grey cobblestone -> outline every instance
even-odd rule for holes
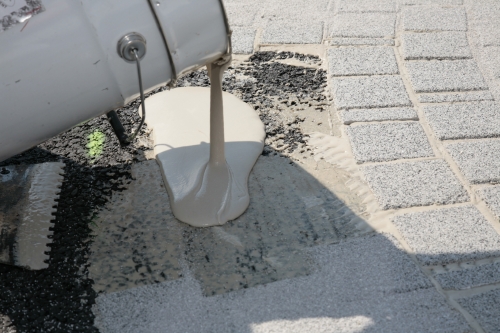
[[[395,123],[371,124],[351,126],[347,127],[346,131],[349,138],[354,156],[358,163],[371,162],[381,162],[407,158],[413,158],[434,156],[432,149],[425,134],[421,126],[418,122],[399,122]]]
[[[500,116],[499,118],[500,107],[497,103],[490,101],[484,101],[482,102],[473,102],[464,104],[436,105],[428,106],[424,107],[424,114],[437,137],[442,140],[451,139],[466,139],[477,138],[500,137]]]
[[[397,0],[379,0],[375,1],[371,0],[359,0],[355,1],[349,0],[339,0],[337,4],[337,11],[340,12],[397,12]]]
[[[375,13],[344,13],[336,16],[332,28],[331,37],[393,37],[395,32],[395,26],[396,16],[395,14]]]
[[[371,45],[375,46],[378,45],[383,46],[385,45],[394,47],[395,43],[393,39],[371,38],[350,38],[336,37],[332,38],[328,41],[328,45],[335,46],[339,46],[362,45]]]
[[[498,19],[500,16],[500,3],[497,1],[481,1],[473,3],[471,7],[471,16],[469,19],[473,28],[479,33],[479,38],[481,42],[482,46],[500,46],[500,23]]]
[[[464,188],[453,173],[447,163],[442,160],[428,160],[424,161],[415,161],[383,164],[379,165],[371,165],[361,168],[364,172],[366,180],[373,191],[382,209],[394,209],[418,206],[426,206],[436,204],[448,204],[465,202],[469,200],[469,196]]]
[[[469,298],[457,299],[458,303],[464,307],[478,322],[485,331],[489,333],[496,333],[500,332],[500,289],[496,289],[488,292],[473,296]]]
[[[446,145],[446,148],[455,161],[466,178],[471,184],[492,183],[496,183],[500,182],[500,139],[494,139],[492,140],[452,143]]]
[[[435,275],[434,277],[443,288],[449,290],[461,290],[490,284],[500,282],[500,263],[491,263],[457,271],[453,271]]]
[[[420,103],[432,103],[455,102],[463,102],[484,101],[493,100],[492,94],[488,91],[471,91],[473,92],[455,93],[428,94],[420,94],[418,97]]]
[[[256,29],[249,27],[240,27],[236,26],[231,28],[233,29],[232,37],[232,44],[233,52],[237,54],[249,54],[253,53],[253,49],[256,32]]]
[[[500,220],[500,185],[497,185],[493,186],[489,186],[483,187],[477,190],[477,192],[480,197],[486,204],[498,219]]]
[[[250,26],[254,23],[256,16],[257,12],[257,8],[253,5],[241,3],[226,3],[224,5],[228,18],[231,27],[238,26]]]
[[[370,77],[332,78],[332,86],[335,104],[339,109],[354,108],[369,108],[386,107],[413,106],[407,93],[402,79],[398,76],[374,76]]]
[[[342,110],[340,114],[340,118],[345,125],[348,125],[354,122],[371,122],[376,121],[399,120],[418,120],[418,116],[416,110],[412,108],[384,108],[382,109],[360,109]]]
[[[478,210],[472,205],[440,209],[422,212],[410,213],[397,216],[393,219],[395,225],[414,252],[418,260],[426,265],[433,265],[455,263],[492,257],[500,255],[500,236]]]
[[[388,74],[398,74],[399,72],[393,48],[389,47],[344,47],[340,48],[332,48],[328,50],[328,55],[330,74],[334,76],[365,75]]]
[[[323,22],[302,22],[294,20],[284,20],[280,19],[274,20],[269,20],[262,34],[261,43],[266,44],[321,44],[323,37]]]
[[[419,31],[423,32],[430,31],[467,31],[467,24],[465,11],[463,8],[455,7],[447,8],[431,6],[418,6],[416,7],[408,7],[403,9],[403,29],[407,31]]]
[[[461,5],[463,4],[463,0],[401,0],[402,5],[430,5],[434,4],[441,5]]]
[[[449,60],[437,61],[412,61],[405,64],[410,76],[411,83],[417,93],[442,92],[482,90],[486,90],[488,88],[475,61],[471,60],[457,60],[453,61]]]
[[[471,58],[472,54],[469,48],[467,37],[465,32],[442,32],[438,33],[408,33],[402,35],[402,44],[404,56],[404,59],[408,60],[425,59],[458,59]]]
[[[260,7],[260,10],[256,19],[260,27],[264,28],[267,21],[271,20],[281,22],[293,23],[307,27],[310,23],[314,24],[319,22],[323,22],[328,19],[328,11],[327,9],[329,0],[307,1],[309,0],[293,0],[289,1],[285,0],[261,1],[255,3],[246,1],[256,7]]]

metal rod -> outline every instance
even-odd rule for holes
[[[138,134],[142,127],[145,121],[146,116],[145,105],[145,100],[142,82],[140,63],[140,59],[137,53],[137,49],[132,49],[136,61],[139,84],[140,93],[142,110],[142,118],[138,128],[137,128],[136,132],[128,137],[128,142],[131,143],[135,138]]]

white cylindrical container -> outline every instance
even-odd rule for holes
[[[0,16],[5,15],[0,23],[0,70],[0,161],[32,147],[80,123],[124,105],[139,95],[136,64],[124,61],[117,52],[117,43],[126,33],[137,32],[146,38],[147,50],[141,64],[143,85],[146,91],[163,85],[182,74],[216,60],[230,52],[229,28],[221,0],[158,0],[142,1],[120,0],[79,1],[51,0],[1,0],[2,3],[27,3],[24,8],[16,10],[25,16],[12,14],[5,20],[6,9],[0,6]]]

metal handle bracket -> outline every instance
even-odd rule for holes
[[[142,112],[142,119],[136,131],[131,135],[127,135],[115,111],[111,111],[106,114],[121,145],[128,145],[134,140],[140,131],[145,121],[146,116],[144,90],[143,90],[140,60],[145,56],[146,50],[146,41],[144,37],[136,32],[132,32],[122,37],[118,43],[118,53],[126,62],[135,62],[137,67],[137,71],[139,84],[139,88],[141,100]]]

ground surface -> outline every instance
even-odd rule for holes
[[[493,0],[311,0],[264,1],[230,0],[224,2],[233,28],[235,59],[224,80],[224,88],[252,105],[266,125],[266,146],[249,179],[251,205],[241,217],[220,227],[197,230],[177,221],[171,212],[167,194],[152,154],[151,132],[146,127],[132,147],[121,149],[104,117],[75,128],[0,165],[62,161],[67,165],[56,217],[49,269],[32,272],[0,264],[0,332],[427,332],[500,332],[500,187],[500,72],[500,2]],[[129,131],[138,121],[137,101],[118,111]],[[204,70],[180,79],[178,86],[207,86],[209,82]]]

